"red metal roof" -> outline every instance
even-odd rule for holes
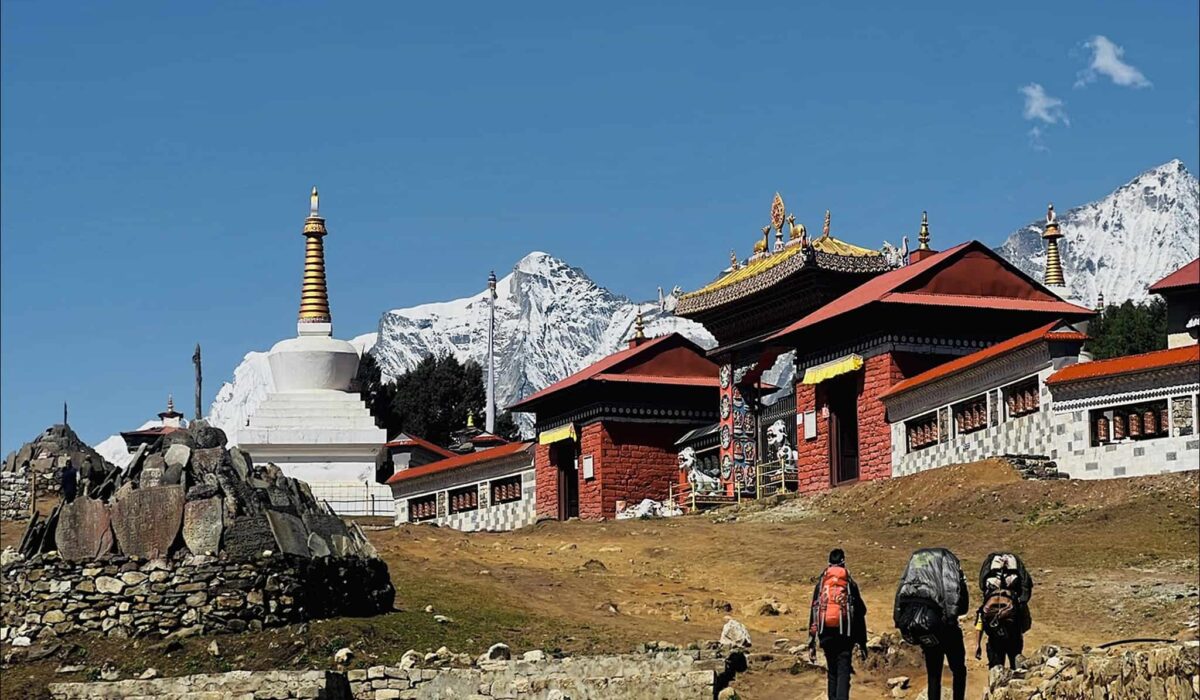
[[[533,449],[533,442],[513,442],[492,448],[462,455],[456,455],[450,458],[399,471],[390,477],[386,483],[393,484],[420,477],[492,461],[515,455]]]
[[[600,373],[591,378],[600,381],[605,381],[685,386],[704,386],[719,387],[719,380],[717,376],[707,377],[685,377],[636,374]]]
[[[174,426],[156,426],[154,427],[131,431],[125,431],[120,433],[121,437],[128,436],[150,436],[163,435],[181,430],[186,430],[185,428]]]
[[[979,296],[921,292],[897,292],[901,287],[927,272],[931,272],[960,258],[970,251],[977,251],[996,260],[999,265],[1015,270],[1012,266],[978,241],[970,241],[906,265],[873,278],[835,299],[771,336],[768,340],[778,339],[877,302],[958,306],[1051,312],[1067,314],[1093,314],[1092,310],[1057,300],[1024,299],[998,296]],[[1038,290],[1043,288],[1034,281],[1029,280]]]
[[[1200,286],[1200,257],[1189,263],[1150,286],[1149,291],[1157,293],[1162,291],[1180,288]]]
[[[885,399],[958,373],[992,359],[999,357],[1040,341],[1083,341],[1087,339],[1086,335],[1072,329],[1061,321],[1055,321],[973,353],[957,358],[901,381],[882,394],[880,398]],[[1054,330],[1063,326],[1068,330]]]
[[[1200,365],[1200,345],[1194,344],[1186,346],[1072,365],[1064,368],[1047,378],[1047,385],[1117,376],[1192,364]]]
[[[522,407],[552,394],[603,374],[623,363],[644,354],[672,339],[677,342],[681,341],[689,345],[695,345],[677,332],[666,335],[650,339],[638,345],[626,348],[603,358],[579,371],[555,383],[516,402],[507,408],[511,411],[523,411]],[[697,352],[703,354],[702,350],[697,347]]]
[[[439,446],[431,442],[421,438],[402,433],[392,441],[385,443],[384,447],[393,447],[416,446],[422,447],[426,450],[447,458],[457,456],[454,452]]]

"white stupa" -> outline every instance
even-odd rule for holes
[[[268,354],[274,388],[238,431],[238,445],[249,452],[257,464],[274,463],[288,476],[308,482],[315,495],[326,497],[337,511],[342,493],[370,488],[374,479],[376,454],[386,440],[386,432],[377,426],[358,393],[349,391],[359,363],[359,352],[348,342],[333,338],[324,267],[323,238],[326,234],[325,223],[318,213],[318,193],[314,186],[311,196],[311,211],[304,225],[306,253],[297,336],[278,342]]]

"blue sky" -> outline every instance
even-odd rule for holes
[[[169,391],[190,415],[192,347],[204,344],[207,403],[244,354],[294,334],[308,189],[317,183],[330,230],[326,248],[336,333],[344,338],[373,330],[383,310],[476,293],[493,267],[501,275],[529,250],[545,250],[587,270],[596,281],[631,297],[652,298],[657,286],[695,288],[726,264],[730,247],[749,253],[776,189],[811,231],[831,208],[835,235],[870,247],[917,231],[921,209],[929,209],[935,244],[943,247],[971,237],[993,244],[1055,203],[1062,209],[1100,197],[1145,169],[1178,157],[1195,173],[1198,159],[1197,3],[844,3],[802,8],[799,3],[53,3],[7,0],[2,7],[0,225],[2,338],[1,449],[6,453],[60,418],[63,399],[71,401],[73,426],[90,442],[139,425],[160,410]]]

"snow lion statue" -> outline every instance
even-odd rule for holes
[[[789,445],[786,427],[783,419],[779,419],[770,425],[767,430],[767,444],[772,448],[777,459],[783,463],[789,463],[795,460],[796,454],[792,447]]]
[[[705,474],[697,465],[697,460],[695,450],[689,446],[679,452],[678,456],[679,468],[687,471],[687,479],[694,493],[711,493],[719,490],[719,479],[714,475]]]

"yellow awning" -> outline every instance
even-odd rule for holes
[[[546,445],[554,443],[563,440],[575,440],[577,436],[573,422],[553,429],[540,432],[538,438],[539,444]]]
[[[802,380],[802,384],[813,385],[843,374],[859,370],[863,365],[863,358],[857,354],[852,354],[806,369]]]

